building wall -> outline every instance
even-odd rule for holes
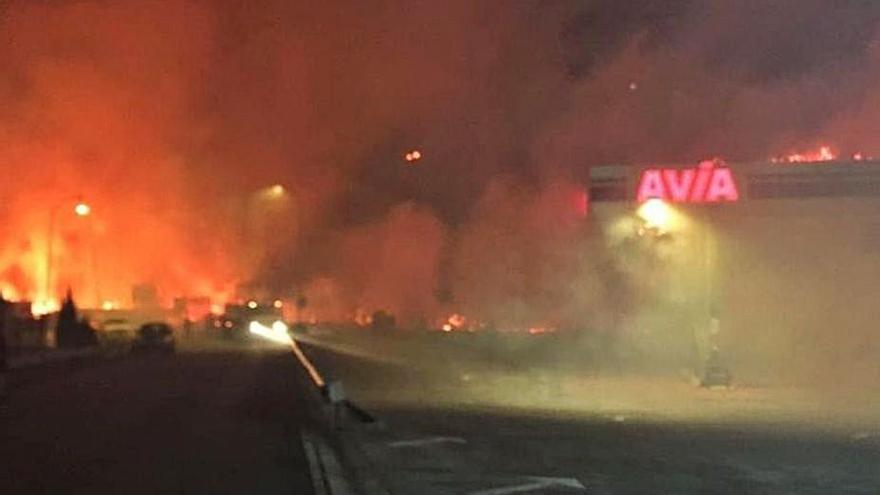
[[[880,339],[880,201],[872,198],[835,198],[825,199],[754,200],[717,209],[714,216],[718,234],[719,257],[718,272],[723,324],[722,343],[741,367],[755,371],[756,376],[768,376],[786,380],[805,380],[823,382],[874,380],[880,378],[878,346]]]
[[[675,365],[698,367],[716,345],[741,380],[756,382],[803,382],[858,385],[880,381],[880,198],[798,199],[744,200],[734,204],[674,206],[676,216],[665,239],[638,239],[634,203],[605,203],[593,205],[593,221],[602,225],[607,248],[636,290],[630,295],[632,311],[620,331],[638,351]],[[718,334],[712,333],[712,317],[717,317]]]

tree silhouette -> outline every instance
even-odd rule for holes
[[[56,330],[56,340],[59,348],[79,348],[97,344],[97,339],[93,329],[89,326],[87,322],[79,320],[75,303],[72,296],[72,292],[69,288],[60,310]]]

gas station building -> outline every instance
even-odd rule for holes
[[[803,164],[763,163],[727,164],[717,159],[692,165],[661,167],[612,166],[591,168],[588,190],[591,223],[603,233],[603,241],[618,260],[620,271],[632,279],[635,295],[626,331],[680,360],[702,360],[714,347],[727,358],[733,367],[754,372],[756,377],[839,379],[856,372],[880,374],[880,197],[880,161],[829,161]],[[821,369],[828,377],[810,376],[811,371]]]

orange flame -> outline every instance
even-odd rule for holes
[[[792,164],[803,163],[812,163],[832,161],[836,160],[838,157],[837,153],[828,145],[821,145],[818,149],[804,152],[796,152],[780,157],[771,158],[772,163]]]
[[[219,251],[202,256],[182,234],[180,228],[170,228],[150,212],[124,202],[118,202],[108,194],[93,193],[97,206],[85,216],[83,207],[76,210],[73,203],[67,209],[65,201],[57,201],[46,192],[36,193],[29,191],[19,193],[10,205],[0,229],[0,294],[8,300],[32,302],[32,314],[40,315],[57,311],[61,295],[70,287],[80,307],[101,308],[110,300],[114,309],[130,307],[132,299],[132,286],[146,281],[155,284],[161,296],[159,302],[167,308],[175,297],[207,297],[212,303],[223,304],[233,295],[237,277],[232,264],[233,258]],[[49,205],[64,205],[54,209]]]

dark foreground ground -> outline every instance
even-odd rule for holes
[[[311,494],[312,486],[299,432],[310,426],[298,368],[289,350],[262,346],[239,347],[214,345],[185,348],[174,355],[131,356],[104,361],[13,372],[6,397],[0,400],[0,495],[76,493],[107,494],[169,493],[192,494]]]
[[[343,433],[350,443],[356,444],[363,455],[362,461],[393,494],[450,494],[501,495],[513,493],[624,495],[628,494],[851,494],[880,495],[880,430],[870,417],[847,423],[834,416],[836,408],[812,412],[778,392],[763,390],[710,391],[668,381],[547,375],[535,370],[524,377],[511,372],[470,372],[463,379],[456,363],[446,360],[440,368],[406,365],[406,353],[372,359],[367,352],[340,352],[315,344],[306,347],[327,377],[342,379],[348,392],[385,425]]]

